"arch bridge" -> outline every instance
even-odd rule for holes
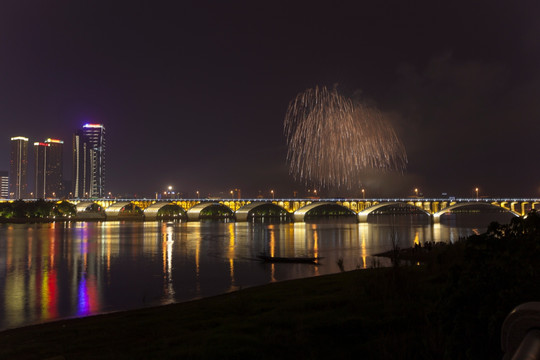
[[[107,219],[115,219],[130,218],[122,215],[126,211],[132,216],[136,213],[149,220],[159,218],[160,210],[172,205],[178,209],[178,216],[191,221],[196,221],[212,212],[222,217],[233,218],[237,221],[247,221],[257,216],[277,214],[282,217],[288,214],[287,218],[296,221],[304,221],[311,214],[324,214],[327,208],[326,214],[339,216],[356,215],[359,222],[366,222],[370,214],[384,213],[417,213],[429,215],[434,223],[438,223],[444,214],[464,210],[473,207],[478,211],[482,209],[493,209],[509,213],[515,216],[525,216],[529,211],[539,209],[540,198],[396,198],[350,199],[341,198],[321,199],[298,199],[293,199],[69,199],[68,201],[76,205],[77,211],[77,216],[83,219],[92,217],[90,213],[99,209],[100,213],[93,217],[102,218],[104,213]]]

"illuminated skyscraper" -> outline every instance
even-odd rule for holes
[[[57,198],[62,197],[63,193],[63,141],[49,138],[44,142],[38,142],[34,143],[35,151],[35,198]]]
[[[95,198],[105,197],[105,151],[106,147],[105,136],[105,127],[101,124],[85,124],[83,128],[75,133],[73,139],[73,194],[75,198],[82,198],[86,197]]]
[[[5,199],[9,198],[9,179],[8,172],[6,171],[0,171],[0,198]]]
[[[34,145],[35,171],[35,189],[34,194],[35,198],[41,198],[45,199],[46,197],[45,191],[46,181],[47,180],[45,175],[46,171],[47,159],[47,149],[50,145],[45,143],[39,142],[35,142]]]
[[[45,189],[47,197],[59,198],[64,195],[63,180],[63,146],[64,142],[61,140],[48,138],[45,142],[50,146],[47,149],[47,161],[46,174],[47,180]]]
[[[88,197],[89,177],[87,174],[87,170],[89,159],[87,144],[81,131],[77,131],[73,136],[73,149],[72,153],[73,157],[72,178],[72,190],[74,198],[81,198]]]
[[[19,136],[17,137],[11,137],[10,169],[9,180],[9,197],[13,199],[20,199],[27,196],[27,179],[28,157],[28,138]]]

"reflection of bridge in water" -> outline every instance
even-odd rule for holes
[[[422,213],[428,215],[436,224],[444,214],[470,210],[479,211],[495,211],[507,212],[517,216],[524,216],[529,212],[538,208],[540,199],[528,198],[444,198],[440,199],[414,198],[380,198],[378,199],[218,199],[74,199],[68,200],[77,206],[77,217],[81,219],[103,219],[112,220],[135,217],[151,220],[157,219],[163,209],[175,209],[180,216],[188,220],[195,221],[201,220],[210,209],[220,216],[234,219],[238,221],[248,221],[257,217],[286,217],[298,222],[317,216],[355,216],[359,222],[367,222],[370,214],[387,213]]]

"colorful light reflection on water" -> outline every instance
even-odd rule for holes
[[[108,222],[40,224],[0,224],[0,330],[53,320],[195,299],[271,282],[338,272],[337,259],[342,258],[346,270],[369,267],[374,263],[372,255],[391,248],[390,231],[398,231],[401,247],[429,241],[453,241],[471,234],[479,227],[482,231],[492,219],[483,217],[472,223],[462,224],[451,220],[446,223],[432,225],[425,219],[413,217],[402,217],[397,227],[382,217],[368,224],[335,222],[280,224],[199,222],[177,223],[155,222]],[[267,264],[254,260],[261,251],[276,256],[320,256],[325,258],[321,266],[298,264]]]

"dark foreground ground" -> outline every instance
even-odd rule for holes
[[[503,320],[514,307],[525,301],[540,301],[540,219],[536,215],[525,220],[518,219],[509,225],[492,224],[486,234],[475,236],[453,245],[437,245],[402,253],[413,261],[415,252],[424,261],[424,265],[362,270],[321,277],[277,283],[192,302],[58,322],[0,332],[0,359],[165,359],[169,358],[234,359],[252,358],[337,359],[359,358],[374,359],[418,359],[501,358],[500,333]]]

